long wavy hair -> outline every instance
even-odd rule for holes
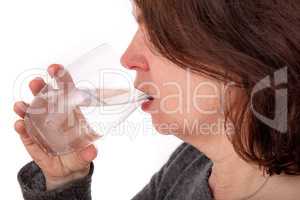
[[[253,162],[264,168],[269,175],[282,173],[294,175],[300,175],[300,45],[300,1],[290,0],[251,0],[247,1],[235,0],[134,0],[135,5],[141,11],[143,24],[146,28],[149,39],[154,48],[163,56],[184,69],[189,69],[196,73],[200,73],[224,81],[233,81],[241,87],[245,93],[240,100],[239,112],[227,112],[225,116],[234,122],[236,133],[230,138],[236,152],[247,162]],[[257,118],[251,110],[251,105],[262,115],[271,118],[275,116],[275,91],[279,87],[274,84],[270,87],[257,93],[251,103],[251,93],[258,82],[268,76],[272,76],[272,74],[286,66],[288,82],[282,86],[287,88],[288,109],[287,122],[287,130],[283,133],[267,125]]]

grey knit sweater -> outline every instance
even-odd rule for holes
[[[149,183],[136,196],[131,199],[135,200],[212,200],[213,198],[208,185],[208,178],[211,172],[212,163],[206,156],[190,145],[184,143],[177,148],[168,161],[156,174],[154,174]],[[21,169],[18,175],[18,180],[21,186],[23,194],[25,200],[91,200],[91,179],[94,168],[93,164],[91,164],[91,169],[88,176],[52,191],[46,191],[45,183],[45,179],[39,167],[33,162],[31,162]]]

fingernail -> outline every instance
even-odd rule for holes
[[[63,68],[60,68],[56,74],[56,76],[60,78],[64,76],[66,72],[67,71]]]
[[[58,73],[59,70],[63,68],[63,66],[59,64],[52,64],[48,69],[48,74],[49,72],[50,76],[54,76]],[[58,67],[58,71],[57,70]]]
[[[20,109],[25,112],[26,112],[27,108],[26,104],[23,102],[18,104],[19,109]]]

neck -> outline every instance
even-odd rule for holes
[[[226,135],[219,136],[199,136],[196,138],[180,138],[192,145],[198,149],[203,153],[213,162],[213,166],[211,175],[209,178],[209,185],[213,193],[215,199],[242,199],[252,194],[262,185],[266,178],[263,174],[263,171],[256,166],[248,163],[241,159],[234,150],[232,145],[228,139]]]
[[[214,195],[215,199],[243,199],[249,196],[255,192],[262,185],[266,179],[262,171],[258,169],[258,167],[249,164],[242,160],[235,154],[225,156],[222,160],[214,160],[214,158],[211,158],[214,164],[212,170],[211,176],[209,178],[209,185]]]

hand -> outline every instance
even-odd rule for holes
[[[24,102],[17,102],[14,106],[14,110],[22,119],[16,121],[15,125],[15,129],[19,134],[22,141],[27,151],[35,162],[41,169],[46,179],[46,184],[47,190],[51,190],[63,185],[67,183],[86,176],[89,172],[90,168],[90,163],[95,159],[97,155],[97,151],[94,145],[89,146],[82,151],[60,156],[54,156],[47,153],[42,150],[34,141],[27,132],[25,128],[24,119],[26,111],[30,105]],[[63,76],[57,76],[63,69],[62,65],[53,64],[48,69],[48,73],[58,81],[62,80],[71,82],[72,80],[68,73],[64,73]],[[41,78],[36,78],[30,82],[29,86],[33,95],[37,95],[39,92],[46,84]]]

